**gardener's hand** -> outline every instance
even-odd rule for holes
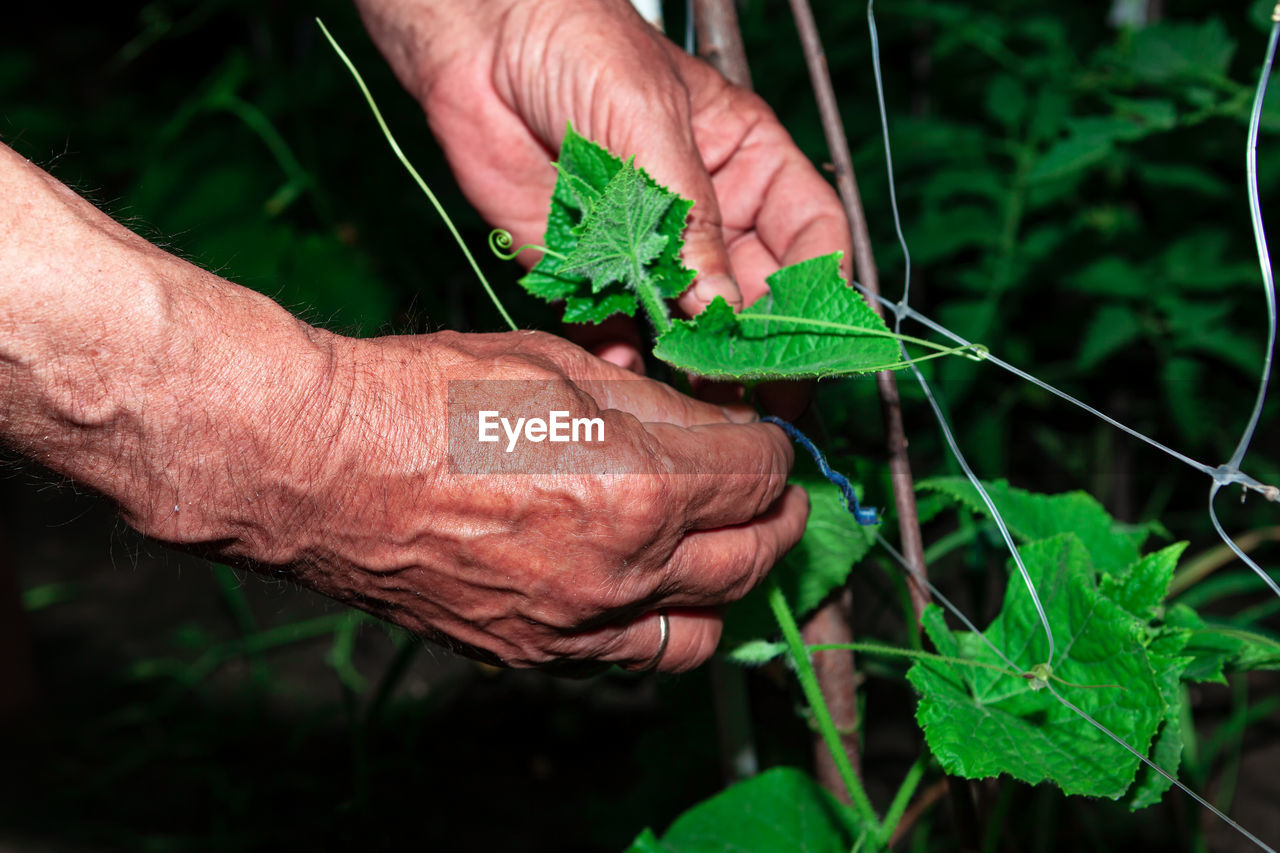
[[[660,646],[659,611],[668,611],[671,638],[659,665],[668,672],[693,668],[712,654],[719,640],[721,619],[714,608],[743,596],[803,533],[807,504],[802,490],[785,485],[793,455],[784,434],[768,424],[731,422],[752,416],[699,402],[600,360],[562,339],[539,333],[455,334],[352,340],[313,331],[276,355],[258,351],[236,374],[239,383],[211,395],[181,396],[173,404],[178,422],[216,422],[218,434],[235,438],[229,447],[199,435],[180,457],[138,458],[146,487],[125,492],[122,505],[130,522],[152,537],[260,570],[269,568],[311,588],[485,660],[523,667],[594,661],[637,667],[654,658]],[[520,418],[550,419],[556,411],[565,419],[599,419],[599,433],[556,443],[517,427]],[[492,421],[492,441],[480,441],[480,411]]]
[[[589,660],[640,666],[659,649],[659,611],[669,612],[671,632],[661,668],[691,668],[712,653],[720,632],[715,607],[742,596],[801,535],[807,510],[803,493],[784,484],[793,456],[780,429],[748,421],[754,416],[701,403],[611,365],[560,339],[534,333],[346,339],[308,327],[269,299],[174,258],[128,231],[0,144],[0,233],[0,443],[114,499],[128,523],[155,539],[284,576],[421,633],[447,640],[483,657],[522,666]],[[599,441],[539,442],[479,441],[477,412],[482,409],[510,418],[565,416],[600,420]]]
[[[363,341],[338,340],[334,388],[342,410],[303,512],[292,516],[271,538],[294,544],[284,562],[297,568],[304,583],[418,632],[454,641],[512,666],[536,666],[568,661],[603,661],[636,667],[653,658],[659,646],[658,610],[670,614],[670,641],[660,663],[663,671],[687,670],[711,656],[720,636],[720,617],[713,608],[743,596],[803,533],[807,504],[803,491],[785,484],[793,456],[782,431],[760,423],[730,423],[752,417],[686,398],[660,383],[638,378],[556,337],[538,333],[444,334]],[[601,440],[555,443],[510,428],[520,417],[545,419],[558,410],[567,420],[599,418]],[[489,411],[496,442],[479,441],[478,414]]]
[[[717,294],[737,305],[750,304],[766,292],[765,277],[782,266],[849,246],[846,221],[834,191],[797,148],[763,100],[731,84],[704,62],[690,57],[645,23],[625,0],[479,0],[465,4],[439,0],[357,0],[370,31],[408,89],[419,99],[466,195],[487,220],[512,232],[516,244],[541,242],[556,173],[551,166],[568,122],[586,137],[637,162],[658,180],[694,201],[683,256],[699,277],[678,303],[687,314],[696,314]]]

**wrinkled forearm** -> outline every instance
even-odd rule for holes
[[[0,344],[0,443],[116,501],[128,521],[144,532],[170,542],[192,544],[239,538],[238,520],[216,515],[208,507],[227,500],[225,478],[265,451],[257,446],[267,427],[314,409],[295,397],[316,394],[326,384],[326,351],[314,333],[270,300],[176,259],[125,229],[32,164],[0,144]]]

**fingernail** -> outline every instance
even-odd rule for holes
[[[731,304],[736,304],[739,300],[738,289],[736,284],[730,276],[723,274],[710,274],[699,278],[695,284],[693,292],[696,299],[708,305],[716,296],[721,296]]]
[[[721,406],[721,409],[727,419],[736,424],[744,424],[757,422],[760,418],[754,409],[744,405],[745,406]]]

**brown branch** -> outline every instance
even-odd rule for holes
[[[879,284],[866,219],[857,185],[851,157],[821,42],[808,0],[790,0],[835,171],[836,183],[850,224],[857,279],[873,294],[879,294]],[[883,371],[876,376],[886,434],[886,441],[902,550],[910,568],[908,581],[917,622],[929,600],[928,590],[916,581],[914,577],[926,577],[923,543],[896,379],[891,371]],[[883,316],[883,312],[876,300],[868,300],[875,311]]]
[[[731,82],[746,89],[752,89],[752,81],[739,26],[734,0],[695,0],[694,16],[699,55],[710,63]]]
[[[729,80],[745,88],[751,88],[751,80],[733,0],[695,0],[694,13],[700,53]],[[860,766],[855,661],[853,652],[832,650],[815,655],[813,665],[821,690],[852,766],[857,772]],[[852,641],[850,596],[845,590],[835,595],[816,611],[801,630],[806,644],[840,644]],[[815,733],[812,744],[816,777],[822,785],[845,803],[849,803],[849,795],[823,738]]]
[[[917,822],[932,807],[949,793],[949,781],[945,778],[936,782],[924,790],[911,804],[903,814],[892,834],[888,846],[893,847],[906,837]]]
[[[855,772],[861,777],[857,698],[858,677],[852,652],[845,650],[826,650],[812,654],[812,665],[830,714]],[[845,644],[852,642],[852,595],[848,586],[838,589],[831,599],[818,609],[802,628],[802,636],[806,645]],[[812,741],[815,775],[823,785],[845,803],[850,804],[848,793],[824,739],[816,734]]]

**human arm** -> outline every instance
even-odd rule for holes
[[[614,368],[559,339],[534,333],[405,336],[355,341],[309,327],[267,298],[183,262],[132,234],[14,152],[0,148],[0,442],[114,501],[128,524],[161,541],[274,573],[475,654],[521,666],[594,659],[634,666],[649,660],[657,645],[657,610],[670,610],[672,631],[663,669],[685,669],[708,657],[719,635],[719,618],[708,609],[742,595],[801,534],[805,512],[803,495],[784,486],[791,452],[779,430],[759,424],[733,425],[725,412]],[[541,384],[547,405],[606,419],[619,477],[457,473],[448,462],[449,379]],[[494,397],[494,407],[516,406],[519,394]]]

